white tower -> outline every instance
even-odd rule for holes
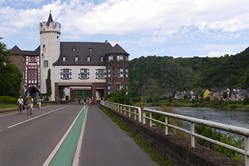
[[[54,102],[55,98],[54,71],[55,70],[53,64],[55,62],[58,60],[60,53],[60,35],[61,27],[60,23],[56,22],[54,22],[52,16],[50,11],[50,13],[47,22],[44,22],[40,23],[40,79],[41,81],[40,86],[41,92],[42,94],[46,93],[47,89],[46,86],[46,82],[48,71],[49,68],[51,71],[51,83],[52,91],[51,98]]]

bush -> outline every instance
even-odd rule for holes
[[[0,96],[0,103],[3,104],[13,104],[17,102],[18,98],[14,97],[6,96]]]

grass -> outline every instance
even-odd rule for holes
[[[0,110],[4,109],[13,108],[18,108],[17,104],[2,104],[1,102],[0,106]]]
[[[117,124],[120,128],[128,134],[135,142],[151,156],[152,160],[153,160],[158,163],[162,166],[171,166],[175,165],[171,163],[171,162],[164,159],[163,158],[163,157],[147,144],[146,143],[144,140],[139,137],[137,133],[128,131],[128,128],[126,124],[117,118],[112,114],[105,108],[102,106],[100,106],[100,108],[105,114],[111,118],[113,122]]]

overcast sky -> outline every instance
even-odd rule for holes
[[[113,46],[117,43],[121,45],[130,55],[130,59],[151,55],[180,57],[207,56],[219,56],[227,54],[235,54],[240,52],[249,46],[249,0],[63,0],[0,0],[0,35],[4,39],[0,41],[5,43],[10,50],[16,44],[21,50],[35,50],[39,45],[39,23],[47,20],[51,9],[54,21],[61,23],[61,41],[98,42],[103,42],[107,39]]]

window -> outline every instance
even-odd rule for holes
[[[109,55],[108,57],[108,61],[113,61],[113,55]]]
[[[107,72],[107,78],[111,78],[111,69],[108,69]]]
[[[80,73],[78,75],[78,79],[89,79],[90,78],[89,75],[90,77],[89,69],[85,68],[81,68],[80,71]]]
[[[61,69],[60,72],[61,70],[60,75],[61,76],[60,79],[67,80],[72,79],[72,76],[71,78],[72,74],[71,69]]]
[[[128,78],[128,69],[126,67],[126,72],[125,77]]]
[[[112,93],[111,92],[111,85],[109,84],[108,83],[107,88],[108,94]]]
[[[118,91],[122,90],[123,86],[119,84],[117,84],[116,87],[116,91]]]
[[[105,79],[106,77],[106,70],[104,69],[96,69],[96,79]]]
[[[36,62],[36,57],[29,57],[29,62],[34,63]]]
[[[118,68],[117,71],[117,78],[123,78],[123,69],[122,68]]]
[[[74,61],[76,62],[80,61],[79,60],[78,56],[75,56]]]
[[[65,62],[66,62],[66,58],[67,57],[63,56],[62,61]]]
[[[89,51],[92,52],[94,50],[91,48],[89,48]]]
[[[73,46],[72,51],[75,52],[76,50],[75,46],[74,48]]]
[[[104,57],[102,55],[100,58],[100,62],[103,62],[104,61]]]
[[[36,69],[28,69],[27,72],[27,83],[30,84],[37,84],[38,74],[38,70]]]
[[[90,62],[91,61],[91,57],[89,55],[87,58],[87,62]]]
[[[123,55],[117,55],[117,61],[123,61]]]
[[[48,67],[49,65],[48,64],[48,60],[44,60],[44,67]]]
[[[125,56],[125,61],[128,61],[129,60],[128,56]]]

